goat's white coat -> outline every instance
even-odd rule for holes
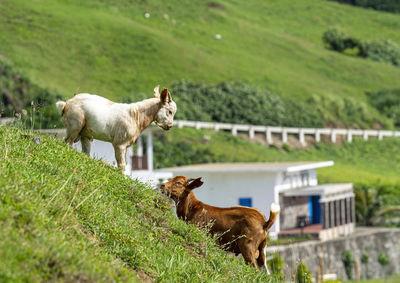
[[[115,103],[101,96],[84,93],[78,94],[66,102],[60,101],[56,103],[57,108],[62,116],[63,122],[67,130],[66,142],[71,144],[81,139],[83,151],[89,155],[91,142],[94,139],[110,142],[113,144],[118,165],[124,173],[125,169],[126,148],[134,143],[142,131],[150,125],[154,121],[157,125],[166,130],[170,129],[173,124],[173,118],[177,108],[166,88],[160,96],[158,86],[154,89],[156,97],[131,104]]]

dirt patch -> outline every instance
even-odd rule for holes
[[[210,8],[219,9],[223,10],[224,8],[224,6],[218,3],[214,2],[210,2],[206,3],[206,6]]]
[[[152,278],[143,271],[141,270],[137,270],[136,272],[139,279],[143,282],[147,283],[151,283],[153,282]]]

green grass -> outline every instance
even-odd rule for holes
[[[395,283],[400,282],[400,274],[394,274],[396,275],[392,275],[385,278],[375,279],[364,280],[358,281],[347,281],[345,282],[353,283],[357,282],[362,283],[380,283],[384,282],[389,283]]]
[[[263,272],[257,272],[241,260],[227,256],[210,237],[196,227],[177,219],[173,212],[171,204],[153,190],[118,173],[117,169],[75,151],[64,143],[52,137],[43,136],[38,145],[32,135],[38,135],[18,129],[0,126],[0,224],[0,282],[44,282],[51,281],[70,282],[87,281],[92,282],[135,281],[139,278],[165,282],[268,282],[272,280]]]
[[[341,145],[332,145],[325,143],[320,143],[305,150],[294,150],[289,147],[285,150],[254,143],[238,137],[233,136],[229,133],[217,133],[211,130],[198,130],[190,128],[173,128],[166,134],[160,132],[155,141],[154,148],[157,167],[167,167],[188,164],[208,162],[237,162],[250,161],[254,162],[283,161],[311,161],[334,160],[335,166],[318,169],[319,181],[323,183],[332,182],[349,182],[361,184],[375,184],[380,182],[387,185],[400,186],[400,157],[399,153],[400,143],[400,138],[386,138],[382,140],[372,139],[365,141],[358,138],[351,143],[345,143]]]
[[[333,26],[338,26],[346,32],[362,39],[390,39],[400,45],[400,15],[363,9],[322,0],[240,1],[217,1],[222,8],[209,8],[204,1],[165,1],[101,0],[86,1],[70,0],[3,0],[0,7],[0,54],[6,56],[40,85],[60,92],[66,97],[71,97],[74,92],[85,92],[96,93],[116,100],[124,96],[137,97],[141,91],[151,95],[154,84],[169,85],[173,81],[183,79],[213,83],[224,81],[245,82],[269,89],[276,93],[287,97],[305,100],[313,95],[351,97],[361,101],[366,101],[365,92],[400,87],[400,69],[390,65],[339,54],[324,48],[321,37],[324,31]],[[216,33],[223,35],[221,40],[213,39]],[[145,11],[152,15],[148,20],[144,16]]]

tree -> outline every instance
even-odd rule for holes
[[[379,224],[383,224],[384,220],[386,216],[391,214],[400,212],[400,206],[392,206],[384,207],[383,196],[388,193],[388,188],[382,185],[378,185],[374,187],[368,187],[364,185],[356,187],[355,191],[356,209],[356,214],[357,222],[362,225],[367,226],[374,226]]]

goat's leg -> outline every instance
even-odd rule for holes
[[[118,145],[114,145],[115,155],[115,156],[117,163],[118,167],[120,168],[122,173],[126,172],[125,171],[126,163],[126,147],[124,146]]]
[[[79,109],[70,109],[65,113],[63,118],[63,122],[66,128],[66,135],[65,142],[71,145],[79,140],[80,133],[85,125],[85,121],[83,112]]]
[[[258,268],[263,269],[268,273],[266,274],[270,274],[269,270],[267,266],[266,259],[266,250],[265,250],[267,243],[267,239],[265,238],[261,243],[258,248],[259,253],[259,257],[257,259]]]
[[[239,243],[239,248],[244,259],[247,264],[251,264],[254,268],[258,269],[255,258],[255,252],[254,245],[248,240],[244,240]]]
[[[90,156],[91,144],[91,140],[88,138],[81,136],[81,140],[82,150],[86,155]]]
[[[72,146],[72,144],[78,140],[79,140],[79,131],[71,131],[67,129],[67,136],[66,134],[65,142]]]

